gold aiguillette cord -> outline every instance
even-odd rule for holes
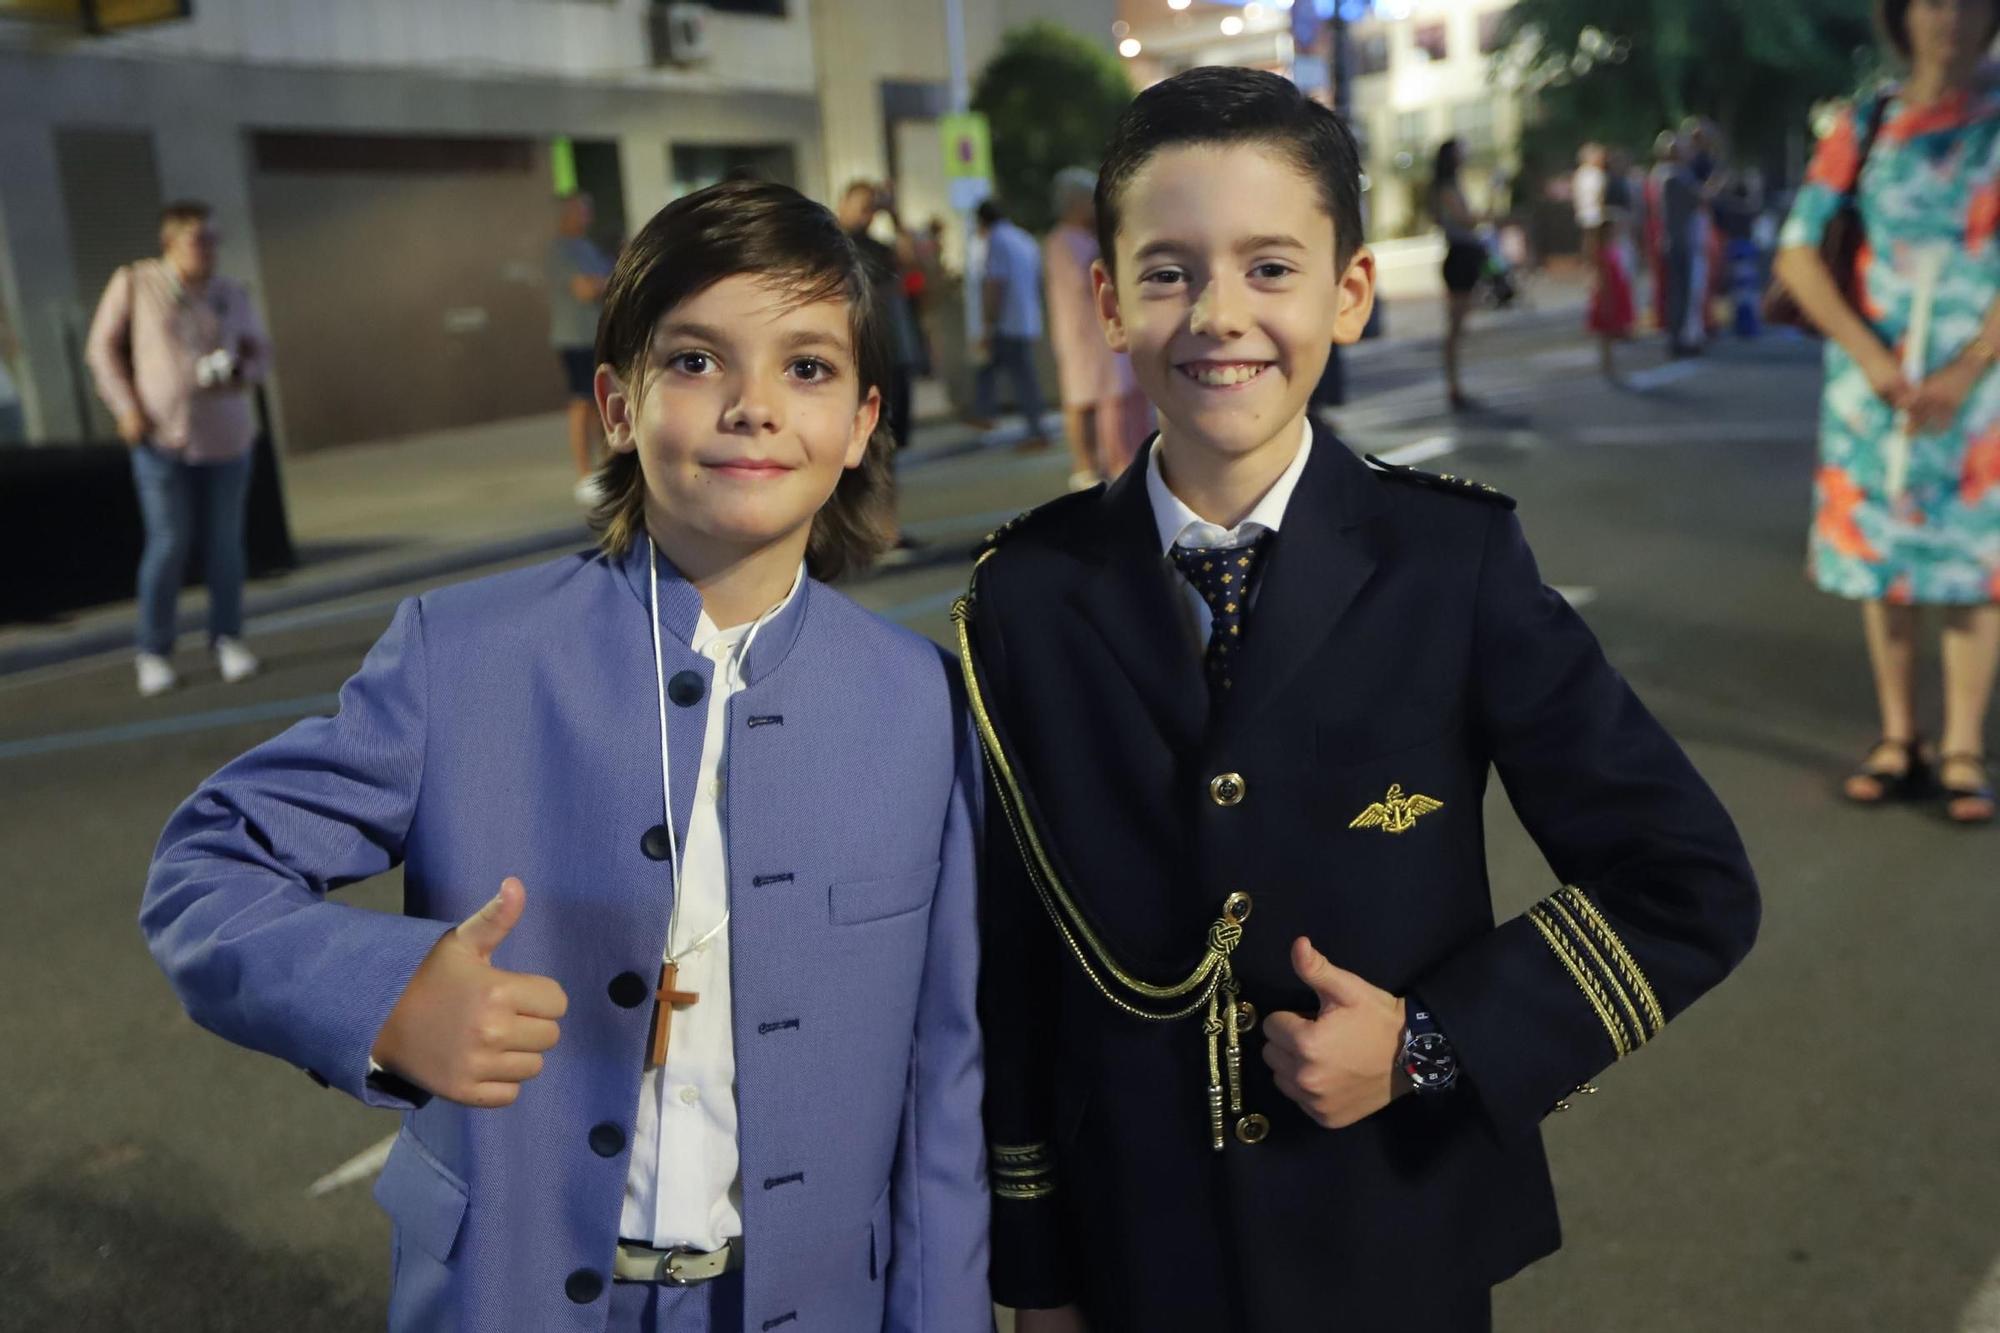
[[[1259,1142],[1268,1134],[1269,1122],[1259,1114],[1243,1115],[1240,991],[1230,962],[1251,910],[1250,897],[1240,892],[1230,894],[1208,931],[1205,955],[1185,979],[1168,987],[1147,983],[1118,964],[1061,882],[1043,842],[1029,818],[1022,784],[1002,747],[981,688],[970,635],[978,568],[975,564],[972,586],[952,606],[962,672],[986,762],[993,776],[1000,804],[1029,878],[1058,933],[1094,988],[1121,1011],[1147,1021],[1172,1022],[1206,1011],[1202,1027],[1207,1049],[1208,1084],[1205,1090],[1211,1146],[1218,1153],[1227,1146],[1224,1106],[1237,1115],[1236,1138],[1247,1145]]]

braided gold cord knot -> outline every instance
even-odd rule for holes
[[[1243,927],[1238,923],[1225,919],[1218,919],[1210,928],[1208,935],[1208,946],[1210,950],[1225,957],[1231,954],[1240,942],[1243,935]]]

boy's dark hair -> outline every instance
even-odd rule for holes
[[[980,202],[976,210],[976,218],[981,225],[990,226],[1006,218],[1006,212],[1003,206],[991,197]]]
[[[1912,0],[1878,0],[1875,7],[1877,24],[1883,37],[1906,63],[1912,58],[1912,48],[1908,28],[1908,15]],[[2000,6],[1996,6],[1984,38],[1985,43],[1990,44],[1996,35],[2000,35]]]
[[[1097,224],[1101,254],[1108,268],[1115,268],[1115,237],[1120,227],[1123,195],[1138,171],[1161,149],[1185,145],[1248,144],[1268,147],[1284,154],[1317,189],[1335,230],[1337,264],[1343,269],[1362,243],[1359,152],[1349,128],[1333,111],[1305,96],[1293,82],[1275,74],[1236,67],[1205,66],[1174,75],[1139,94],[1120,117],[1108,145],[1096,188]]]
[[[749,274],[783,289],[799,306],[837,299],[848,307],[860,396],[888,384],[890,364],[882,318],[863,259],[829,210],[783,184],[732,180],[689,194],[660,210],[622,250],[607,285],[595,345],[596,361],[616,371],[636,407],[642,401],[654,331],[668,311],[725,278]],[[832,497],[814,518],[806,558],[809,574],[825,581],[863,567],[888,546],[894,443],[884,417],[870,438],[861,465],[843,472]],[[635,451],[611,454],[595,475],[602,498],[589,516],[605,552],[621,556],[643,531],[646,488]]]
[[[207,203],[190,198],[167,203],[161,210],[159,216],[159,227],[163,234],[170,228],[206,223],[212,217],[212,209]]]

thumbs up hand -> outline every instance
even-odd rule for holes
[[[1274,1072],[1277,1087],[1323,1128],[1338,1129],[1355,1123],[1387,1105],[1408,1086],[1398,1075],[1406,1013],[1403,1000],[1328,962],[1304,936],[1294,942],[1291,959],[1295,972],[1315,993],[1321,1006],[1316,1019],[1289,1012],[1272,1012],[1262,1024],[1267,1041],[1261,1055]]]
[[[508,877],[492,901],[440,939],[420,965],[386,1021],[370,1055],[385,1068],[435,1095],[472,1107],[493,1108],[513,1104],[521,1084],[541,1072],[543,1053],[555,1047],[568,1000],[559,984],[547,977],[506,971],[491,965],[492,956],[523,915],[526,891],[519,878]]]

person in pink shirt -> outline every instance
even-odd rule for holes
[[[1132,373],[1128,357],[1111,350],[1100,327],[1092,290],[1092,266],[1100,254],[1095,228],[1095,174],[1083,168],[1068,168],[1056,175],[1054,207],[1059,221],[1043,242],[1048,330],[1057,369],[1067,439],[1072,457],[1071,489],[1086,489],[1100,480],[1111,481],[1124,471],[1152,431],[1154,416]]]
[[[241,640],[246,561],[244,519],[257,424],[247,389],[265,376],[269,340],[245,289],[214,273],[218,238],[205,203],[172,203],[161,212],[161,257],[128,263],[115,273],[100,301],[87,340],[86,357],[101,396],[129,450],[146,536],[138,577],[139,618],[137,668],[139,693],[151,697],[179,684],[170,659],[176,635],[176,606],[197,514],[202,520],[211,645],[223,679],[233,684],[254,674],[260,665]]]

